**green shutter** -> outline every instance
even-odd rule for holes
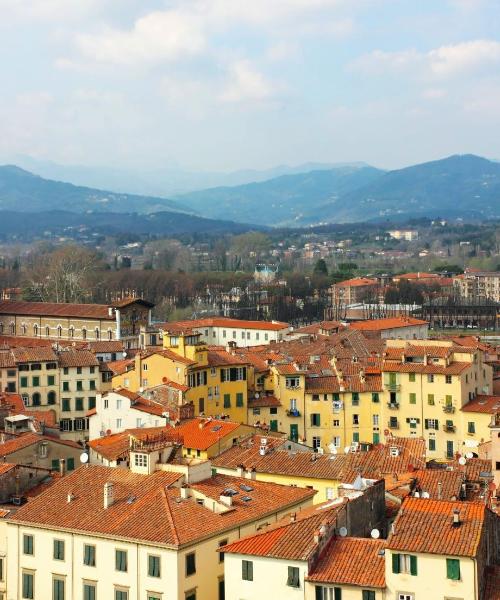
[[[334,590],[334,600],[342,600],[342,589],[337,587],[335,587]]]
[[[53,600],[64,600],[65,596],[64,581],[59,579],[54,579],[53,582]]]
[[[460,580],[460,563],[458,559],[446,559],[447,573],[447,578],[451,580]]]
[[[315,600],[323,600],[323,590],[322,586],[317,586],[319,585],[315,586]]]
[[[398,554],[393,553],[392,556],[392,572],[396,574],[400,574],[400,555]]]
[[[95,586],[91,584],[84,584],[84,600],[96,600],[96,593]]]
[[[236,396],[236,406],[239,407],[243,407],[244,405],[243,393],[237,393]]]
[[[224,394],[224,408],[230,408],[231,404],[230,401],[230,394]]]
[[[410,572],[412,576],[416,576],[417,574],[417,556],[411,555],[410,556]]]
[[[34,596],[33,591],[33,574],[23,573],[22,582],[22,591],[24,599],[33,599]]]

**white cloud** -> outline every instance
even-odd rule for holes
[[[421,95],[424,99],[433,100],[438,100],[445,97],[447,94],[446,90],[439,88],[428,88],[423,91]]]
[[[101,62],[105,62],[117,64],[132,64],[149,63],[164,60],[173,60],[186,56],[197,54],[204,48],[206,40],[200,19],[184,11],[170,10],[153,12],[137,20],[130,31],[121,31],[108,28],[100,33],[94,34],[80,34],[77,38],[77,45],[85,57]]]
[[[225,102],[236,103],[240,102],[255,101],[259,102],[271,99],[277,90],[277,87],[267,80],[262,73],[259,72],[249,60],[241,60],[234,63],[230,68],[230,80],[220,96],[220,99]]]
[[[103,5],[107,3],[107,0],[0,0],[0,11],[3,23],[7,25],[9,20],[13,20],[58,21],[69,21],[78,20],[100,9]]]
[[[425,52],[419,52],[414,49],[392,52],[377,50],[362,56],[351,63],[352,69],[375,74],[382,72],[406,72],[410,75],[417,75],[423,77],[429,76],[438,78],[449,77],[465,73],[478,72],[489,68],[500,62],[500,42],[492,40],[475,40],[452,45],[444,46]]]

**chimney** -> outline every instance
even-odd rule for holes
[[[221,494],[220,497],[220,502],[225,505],[229,507],[231,507],[233,503],[233,499],[231,495],[227,495]]]
[[[114,486],[112,482],[106,482],[104,485],[104,508],[106,509],[110,507],[114,502]]]
[[[320,540],[321,534],[320,530],[316,530],[314,533],[314,543],[317,544],[318,544]]]
[[[64,458],[61,458],[59,462],[59,473],[61,477],[64,477],[66,473],[66,462]]]
[[[183,500],[188,499],[190,496],[190,488],[187,486],[185,485],[180,488],[180,495]]]
[[[295,522],[296,520],[296,513],[294,512],[293,511],[290,515],[290,522]]]
[[[70,491],[67,496],[67,502],[70,503],[71,503],[74,498],[74,496],[72,492]]]
[[[438,488],[438,493],[437,491],[438,499],[438,500],[442,500],[442,486],[443,488],[442,482],[438,482],[437,486]]]
[[[252,469],[247,470],[245,477],[248,479],[252,480],[256,480],[256,471],[255,467],[252,467]]]
[[[454,509],[453,512],[453,518],[452,527],[456,528],[460,527],[461,523],[460,518],[460,513],[459,509]]]
[[[241,478],[245,477],[244,476],[245,470],[244,465],[238,465],[237,468],[237,476]]]

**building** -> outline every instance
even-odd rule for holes
[[[19,336],[31,338],[78,341],[122,340],[127,348],[139,348],[140,327],[151,324],[151,309],[155,306],[145,300],[134,298],[128,298],[108,305],[7,301],[0,302],[0,335]]]
[[[500,272],[486,272],[476,271],[471,269],[460,275],[453,278],[454,287],[461,297],[470,300],[492,300],[495,302],[500,302]]]
[[[216,346],[226,346],[229,342],[233,342],[240,347],[259,345],[282,341],[290,330],[290,324],[276,321],[257,321],[219,317],[203,318],[184,321],[170,322],[160,328],[165,332],[170,333],[191,331],[200,335],[200,341]]]
[[[428,336],[429,323],[425,321],[411,317],[400,316],[400,317],[385,318],[352,322],[349,326],[351,329],[355,329],[362,332],[365,336],[379,337],[383,339],[397,338],[400,339],[426,339]]]
[[[414,241],[418,239],[418,231],[414,230],[391,230],[387,232],[393,239],[409,241]]]
[[[217,549],[280,519],[291,512],[298,513],[312,503],[313,491],[227,477],[218,475],[185,485],[183,474],[161,470],[145,475],[127,470],[88,465],[54,483],[47,491],[32,500],[6,519],[7,590],[9,598],[51,598],[55,588],[62,597],[78,600],[97,598],[128,600],[165,600],[166,596],[178,600],[215,600],[224,596],[224,561]]]
[[[379,285],[377,280],[369,278],[359,277],[334,284],[329,288],[330,304],[332,308],[338,305],[344,306],[370,300],[378,295],[378,289]],[[336,319],[337,317],[333,315],[325,317],[329,319]]]

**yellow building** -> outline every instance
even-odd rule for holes
[[[247,418],[247,371],[248,363],[227,351],[218,347],[211,347],[199,341],[199,334],[169,334],[165,332],[163,338],[164,346],[163,350],[141,352],[136,354],[134,368],[125,371],[113,377],[112,383],[114,388],[123,387],[137,392],[143,389],[160,385],[167,379],[189,387],[185,394],[186,401],[194,403],[196,415],[217,416],[225,415],[234,422],[245,423]]]

